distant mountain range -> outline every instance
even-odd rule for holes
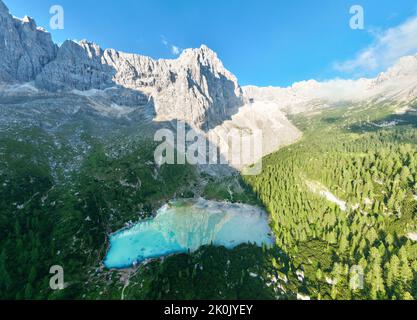
[[[375,78],[371,79],[362,78],[357,80],[346,80],[338,79],[321,82],[313,80],[299,82],[288,88],[266,87],[262,88],[251,86],[244,87],[244,94],[253,99],[265,101],[272,101],[277,103],[280,109],[292,114],[297,113],[304,112],[313,108],[324,107],[328,104],[352,103],[370,100],[386,101],[406,107],[416,99],[417,95],[417,55],[403,57],[393,66],[387,71],[380,74]]]

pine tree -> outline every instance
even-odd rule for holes
[[[386,264],[386,277],[387,285],[390,289],[394,286],[395,282],[398,277],[400,261],[396,255],[395,254],[391,256],[390,262]]]
[[[371,258],[371,263],[368,268],[367,282],[371,289],[370,294],[372,299],[378,299],[382,298],[385,294],[384,281],[383,281],[381,265],[381,259],[379,251],[377,248],[371,248],[370,254]]]
[[[6,251],[7,250],[3,249],[0,255],[0,297],[4,299],[8,296],[8,290],[10,287],[12,283],[12,279],[7,270],[6,263]]]
[[[413,279],[413,273],[408,261],[407,253],[405,247],[402,247],[399,252],[400,262],[400,277],[403,284],[405,285],[410,281]]]

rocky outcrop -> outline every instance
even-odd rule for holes
[[[145,94],[154,103],[156,112],[156,121],[182,120],[197,128],[207,130],[216,126],[232,116],[243,103],[243,95],[235,77],[225,69],[215,53],[206,46],[196,49],[186,49],[179,58],[174,60],[156,60],[136,54],[129,54],[110,49],[103,50],[98,45],[85,41],[76,42],[67,40],[58,48],[52,41],[50,34],[38,27],[33,19],[26,17],[20,20],[11,16],[6,6],[0,1],[0,81],[7,83],[35,81],[36,87],[49,92],[61,92],[100,90],[117,87],[127,93],[126,89],[139,93],[127,95],[133,99],[125,102],[132,105],[139,97],[142,101]]]
[[[111,67],[103,63],[102,59],[103,55],[103,51],[98,45],[84,41],[78,43],[73,41],[66,40],[59,49],[56,58],[43,68],[42,72],[36,77],[36,85],[40,88],[50,91],[69,91],[74,89],[84,91],[92,89],[103,89],[112,86],[112,80],[115,70]]]
[[[231,166],[239,170],[250,164],[258,162],[263,157],[274,152],[283,147],[291,144],[301,138],[302,134],[287,118],[285,114],[279,110],[278,105],[272,102],[257,102],[247,104],[239,109],[239,111],[229,120],[225,121],[220,125],[209,131],[210,142],[217,146],[222,158],[226,160]],[[242,144],[242,149],[238,148],[234,149],[230,147],[231,139],[237,139],[233,141],[241,141],[245,136],[251,140],[245,145]],[[256,136],[257,131],[260,135]],[[255,143],[259,145],[256,148]],[[258,154],[255,150],[259,150]]]
[[[237,111],[238,107],[243,106],[243,95],[235,77],[225,69],[223,65],[214,52],[205,46],[198,49],[191,49],[185,50],[181,56],[176,60],[168,61],[162,61],[163,65],[170,66],[162,72],[166,75],[161,83],[156,83],[156,88],[159,92],[156,96],[156,109],[158,116],[156,120],[165,121],[178,118],[187,122],[196,124],[199,128],[208,129],[213,128],[227,119]]]
[[[49,33],[42,29],[37,27],[35,21],[27,16],[20,20],[11,16],[7,7],[0,0],[0,82],[25,82],[34,80],[37,75],[42,71],[43,67],[56,57],[57,47],[53,42]]]

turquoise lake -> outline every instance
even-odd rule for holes
[[[230,249],[244,243],[251,243],[260,246],[264,244],[270,246],[275,243],[269,227],[267,214],[259,208],[249,205],[210,201],[203,199],[197,200],[180,200],[172,201],[163,207],[159,209],[155,218],[137,223],[131,228],[122,230],[110,236],[110,246],[104,261],[106,267],[112,269],[120,269],[127,268],[140,263],[148,259],[164,257],[173,254],[194,251],[205,245],[223,246]]]

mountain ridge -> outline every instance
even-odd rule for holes
[[[236,130],[249,132],[260,129],[264,131],[263,142],[266,152],[271,152],[298,139],[301,133],[286,118],[284,114],[270,103],[252,104],[245,96],[235,76],[226,69],[216,53],[205,45],[195,49],[185,49],[177,59],[155,59],[137,54],[120,52],[114,49],[102,49],[99,45],[85,40],[79,41],[67,40],[53,53],[53,57],[34,75],[29,76],[23,81],[17,77],[7,82],[0,92],[9,101],[26,99],[24,106],[19,105],[18,112],[27,116],[34,111],[44,116],[50,107],[52,111],[62,109],[64,122],[72,121],[68,114],[77,114],[77,110],[92,111],[99,116],[114,118],[123,118],[140,125],[144,118],[153,117],[152,123],[157,126],[165,126],[176,121],[182,121],[210,140],[210,135],[218,141],[212,142],[220,148],[221,155],[229,160],[232,156],[228,150],[229,133]],[[7,105],[4,123],[17,121],[17,115],[7,110]],[[35,110],[33,101],[39,99],[43,100],[47,97],[47,105]],[[16,43],[20,44],[22,40],[14,34]],[[7,19],[13,19],[7,10]],[[41,116],[36,116],[38,122],[42,121]],[[29,117],[28,123],[32,123],[33,119]],[[85,101],[85,107],[79,104]],[[138,118],[138,113],[145,115]],[[258,156],[253,162],[260,160]],[[68,105],[68,101],[75,102]],[[5,22],[1,20],[0,25]]]
[[[227,70],[214,52],[204,45],[196,49],[187,49],[176,59],[163,59],[155,60],[149,57],[117,51],[113,49],[103,49],[96,44],[85,40],[78,42],[67,40],[59,47],[53,43],[49,33],[37,27],[34,19],[26,17],[22,20],[12,17],[4,3],[0,1],[1,5],[0,34],[4,35],[3,45],[0,49],[0,53],[4,58],[0,65],[0,83],[20,83],[33,81],[37,88],[50,92],[69,92],[73,90],[87,91],[94,89],[102,90],[115,86],[136,91],[154,100],[158,121],[182,120],[197,128],[206,130],[213,128],[227,119],[243,104],[243,94],[235,76]]]
[[[216,53],[205,45],[195,49],[185,49],[177,59],[154,59],[138,54],[121,52],[114,49],[103,49],[97,44],[84,40],[79,41],[67,40],[59,47],[53,43],[50,34],[37,26],[32,18],[19,19],[12,17],[4,3],[0,0],[0,29],[6,41],[0,41],[5,44],[0,50],[5,58],[0,63],[0,81],[10,85],[20,84],[20,86],[3,89],[3,95],[17,94],[23,89],[29,100],[35,96],[46,94],[78,95],[87,98],[87,105],[100,115],[130,119],[130,115],[140,109],[147,117],[153,117],[153,122],[162,124],[177,121],[183,121],[203,135],[213,134],[223,141],[227,141],[227,135],[234,129],[250,131],[263,130],[264,156],[298,140],[302,133],[287,119],[288,115],[318,110],[342,103],[355,103],[375,99],[395,102],[400,110],[406,110],[417,96],[417,61],[416,57],[405,57],[384,73],[373,79],[316,81],[312,80],[297,83],[287,88],[240,86],[236,77],[226,69]]]
[[[24,82],[33,81],[38,88],[49,91],[60,91],[106,89],[116,85],[138,91],[154,99],[157,115],[156,119],[162,121],[183,120],[200,129],[211,129],[227,120],[243,106],[252,100],[266,101],[278,103],[279,109],[291,113],[303,112],[307,109],[305,105],[321,99],[323,104],[365,100],[388,92],[393,98],[410,101],[417,96],[417,89],[413,87],[400,94],[405,85],[417,80],[417,55],[403,57],[392,67],[373,78],[361,78],[357,80],[334,79],[322,82],[312,80],[297,82],[288,88],[274,87],[240,86],[236,77],[225,68],[215,52],[203,44],[200,48],[186,49],[175,59],[154,59],[143,55],[102,48],[95,43],[85,40],[78,41],[67,40],[59,47],[53,43],[50,34],[42,28],[37,27],[34,19],[26,16],[22,19],[12,17],[6,5],[0,0],[0,27],[9,26],[13,21],[13,28],[3,34],[12,38],[19,34],[20,41],[13,41],[17,45],[8,50],[0,47],[0,51],[6,58],[0,70],[0,82]],[[30,46],[34,47],[33,54],[26,48]],[[6,63],[15,67],[9,71]],[[13,55],[17,61],[10,63]]]
[[[346,102],[356,102],[374,99],[392,100],[402,105],[413,102],[417,97],[417,54],[413,56],[406,56],[399,59],[396,64],[390,67],[387,71],[379,73],[375,78],[361,78],[356,80],[344,79],[334,79],[321,82],[314,80],[310,80],[297,82],[289,87],[265,87],[247,86],[243,87],[244,94],[250,99],[265,101],[273,101],[278,104],[278,108],[290,114],[302,113],[311,110],[311,107],[325,107],[328,105]]]
[[[34,80],[37,75],[42,69],[46,65],[55,58],[58,48],[52,41],[51,35],[40,28],[37,27],[35,21],[27,16],[22,19],[15,18],[10,14],[8,9],[2,1],[0,1],[0,54],[2,58],[0,62],[0,82],[26,82]]]

